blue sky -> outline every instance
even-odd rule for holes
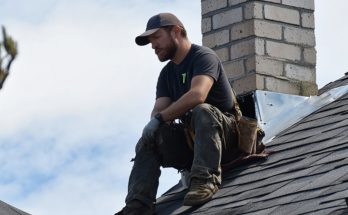
[[[191,42],[201,44],[200,25],[200,1],[174,0],[83,0],[36,0],[32,1],[16,0],[1,0],[0,5],[0,24],[6,25],[8,31],[19,43],[19,56],[13,65],[12,72],[0,94],[0,199],[33,214],[40,215],[55,214],[111,214],[122,207],[126,193],[128,176],[132,165],[130,160],[134,155],[134,147],[144,125],[148,120],[154,101],[155,85],[158,73],[164,64],[159,62],[150,47],[137,47],[134,42],[134,37],[143,31],[148,18],[157,13],[167,11],[177,14],[186,26]],[[347,43],[348,33],[343,19],[339,19],[337,14],[344,14],[348,9],[347,3],[343,0],[316,0],[316,29],[318,58],[317,71],[317,83],[321,86],[342,76],[348,69]],[[175,170],[165,170],[161,179],[159,193],[162,193],[177,182],[180,177]]]

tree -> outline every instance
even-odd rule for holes
[[[3,39],[2,43],[0,40],[0,90],[2,89],[3,85],[9,74],[11,65],[18,53],[17,50],[17,42],[12,39],[6,32],[6,30],[4,26],[2,26],[2,31]],[[3,49],[7,53],[3,54]]]

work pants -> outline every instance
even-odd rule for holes
[[[126,198],[126,204],[133,200],[138,200],[152,208],[156,198],[160,174],[160,167],[173,167],[179,170],[190,170],[190,178],[199,178],[213,183],[219,185],[221,184],[221,164],[227,163],[236,158],[239,154],[237,143],[236,122],[234,116],[230,114],[224,114],[217,108],[211,105],[205,103],[196,106],[192,111],[189,121],[190,126],[185,126],[174,124],[170,125],[166,124],[162,125],[158,130],[154,141],[146,142],[142,137],[137,144],[136,149],[136,154],[128,185],[128,194]],[[187,134],[184,129],[188,127],[194,132],[193,150],[191,150],[187,141]]]

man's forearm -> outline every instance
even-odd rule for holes
[[[158,98],[157,98],[153,109],[151,113],[151,118],[152,118],[158,113],[164,110],[172,104],[172,100],[168,97],[160,97]]]
[[[189,91],[180,98],[180,99],[173,103],[165,109],[160,112],[164,121],[171,121],[183,115],[188,111],[194,108],[195,106],[204,102],[205,98],[202,98],[200,93],[193,91]],[[154,115],[156,114],[155,112]]]
[[[199,104],[204,103],[212,86],[215,80],[211,77],[206,75],[199,75],[194,77],[193,78],[191,82],[191,89],[177,100],[176,102],[172,103],[164,108],[160,112],[163,120],[166,121],[171,121],[183,115],[188,111],[192,109]]]

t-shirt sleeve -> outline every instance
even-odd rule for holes
[[[163,68],[158,78],[158,79],[156,87],[156,99],[157,99],[161,97],[170,97],[169,89],[168,88],[166,72],[166,68]]]
[[[197,75],[207,75],[211,76],[216,82],[218,80],[219,72],[219,59],[213,54],[208,53],[196,57],[196,60],[194,61],[193,70],[193,77]]]

